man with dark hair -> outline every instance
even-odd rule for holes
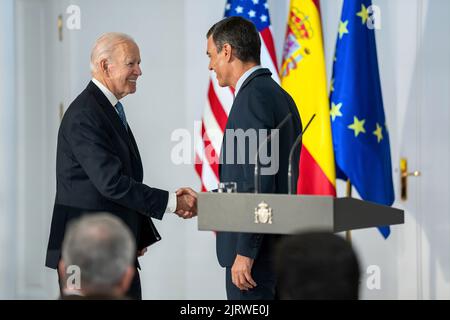
[[[272,144],[266,148],[271,151],[270,158],[277,157],[278,166],[276,171],[266,174],[262,171],[261,181],[259,191],[265,193],[287,193],[287,172],[289,151],[301,129],[301,121],[294,101],[271,77],[271,71],[260,66],[261,42],[256,28],[251,22],[239,17],[229,17],[215,24],[207,33],[207,54],[210,59],[209,69],[215,71],[220,86],[224,87],[229,86],[234,88],[235,98],[230,112],[222,145],[219,173],[221,182],[236,182],[238,192],[255,192],[254,174],[256,151],[247,145],[240,149],[233,145],[234,139],[228,133],[232,131],[255,132],[255,137],[261,137],[260,132],[275,129],[290,113],[291,116],[278,133],[279,143],[273,152]],[[273,261],[272,248],[276,237],[261,234],[220,232],[217,235],[217,252],[219,263],[226,268],[226,287],[228,299],[237,300],[273,299],[275,295],[276,278],[272,265]],[[299,151],[297,150],[294,159],[298,163]],[[263,140],[257,142],[258,148]]]
[[[311,300],[323,300],[334,299],[341,300],[358,299],[359,282],[360,274],[357,256],[349,243],[342,238],[330,232],[308,232],[285,238],[280,244],[277,252],[276,265],[278,280],[278,292],[281,299],[292,300],[306,299]]]
[[[211,36],[220,53],[220,51],[227,42],[233,48],[235,57],[243,62],[252,62],[260,66],[260,61],[261,41],[258,32],[252,22],[246,20],[238,17],[230,17],[230,18],[222,20],[211,27],[207,34],[207,39]]]

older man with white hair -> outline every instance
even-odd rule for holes
[[[129,227],[136,241],[137,251],[136,257],[142,255],[148,246],[160,240],[160,236],[153,224],[151,218],[162,219],[165,212],[174,212],[183,218],[189,218],[196,215],[196,194],[191,188],[181,188],[175,193],[147,186],[143,181],[143,168],[138,148],[130,127],[127,121],[121,100],[128,95],[136,92],[137,80],[142,74],[140,66],[141,61],[139,48],[130,36],[120,33],[108,33],[97,39],[91,54],[91,69],[93,77],[84,91],[74,100],[65,113],[59,129],[57,147],[57,187],[46,260],[46,266],[56,269],[61,257],[61,248],[67,223],[84,213],[107,211],[121,218]],[[136,270],[128,295],[132,298],[141,299],[141,292],[139,274]],[[140,267],[136,258],[136,268]]]
[[[63,291],[62,299],[117,299],[124,298],[133,278],[135,272],[134,263],[135,242],[129,228],[118,218],[107,213],[99,213],[75,219],[69,226],[62,246],[62,260],[60,260],[60,270],[65,272],[61,275]]]

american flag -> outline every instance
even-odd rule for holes
[[[201,136],[196,139],[196,154],[195,169],[201,180],[202,184],[201,191],[206,191],[217,189],[219,178],[219,159],[223,136],[229,113],[231,109],[234,97],[233,88],[221,88],[218,83],[213,71],[210,78],[206,105],[203,114],[201,132],[196,133]],[[261,40],[261,65],[271,70],[273,79],[279,83],[279,75],[276,56],[269,15],[268,4],[266,0],[228,0],[225,7],[225,17],[238,16],[248,19],[254,23],[259,32]]]

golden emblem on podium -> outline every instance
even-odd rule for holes
[[[255,219],[254,223],[257,224],[272,224],[272,208],[270,208],[268,204],[263,201],[262,201],[255,210],[254,215]]]

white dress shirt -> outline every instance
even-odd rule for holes
[[[254,72],[257,70],[262,68],[262,66],[258,65],[256,66],[255,66],[246,71],[239,79],[236,85],[235,92],[234,96],[236,97],[243,84],[248,77]]]

